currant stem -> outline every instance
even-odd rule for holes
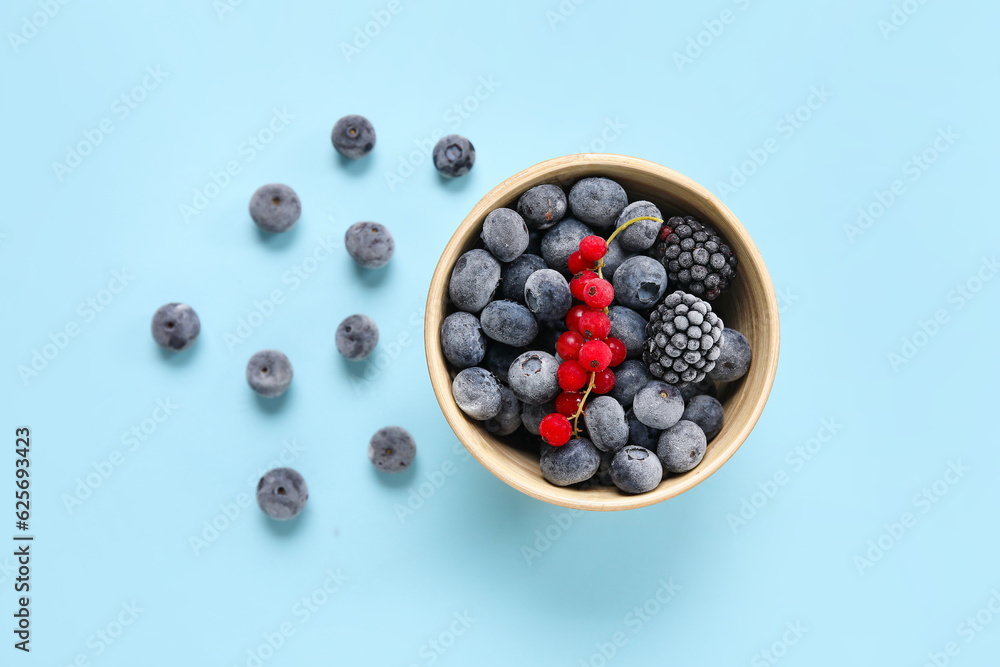
[[[651,216],[642,216],[630,219],[614,230],[607,240],[607,244],[609,245],[619,233],[635,222],[647,220],[663,223],[663,220],[659,218]],[[597,271],[598,277],[603,279],[602,271],[604,264],[604,258],[602,257],[597,263]],[[608,312],[606,308],[604,312]]]
[[[592,389],[594,388],[596,380],[596,373],[591,372],[590,375],[590,379],[585,392],[575,413],[572,418],[573,422],[573,436],[577,436],[579,432],[578,429],[578,419],[585,407],[586,401]]]

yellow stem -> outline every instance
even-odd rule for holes
[[[651,216],[642,216],[640,217],[632,218],[621,225],[621,226],[614,230],[607,240],[608,246],[620,232],[632,224],[639,221],[649,220],[662,223],[664,221],[659,218]],[[597,273],[600,278],[603,278],[602,270],[604,265],[604,258],[602,257],[597,263]]]
[[[572,416],[573,424],[573,436],[578,436],[578,419],[582,413],[586,404],[586,400],[595,384],[596,378],[596,373],[591,372],[590,375],[590,379],[588,385],[575,414]]]

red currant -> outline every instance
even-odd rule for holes
[[[571,279],[570,283],[570,287],[573,297],[581,301],[584,301],[585,291],[590,281],[598,279],[598,274],[592,271],[586,270],[581,272]]]
[[[567,328],[571,331],[580,332],[580,320],[583,314],[590,310],[584,305],[578,305],[571,308],[568,312],[565,320]]]
[[[583,399],[583,394],[578,392],[563,392],[556,397],[555,401],[555,405],[557,412],[567,417],[571,417],[575,415],[579,409]]]
[[[579,331],[585,338],[595,340],[601,340],[607,337],[610,332],[610,321],[607,315],[601,311],[589,310],[582,315],[579,322]]]
[[[588,374],[580,364],[576,361],[564,361],[559,367],[557,373],[559,386],[565,391],[576,391],[584,387],[588,381]]]
[[[556,348],[557,353],[562,360],[577,360],[580,348],[587,340],[579,333],[575,331],[568,331],[561,334],[557,341]]]
[[[540,435],[545,442],[553,446],[560,446],[568,442],[572,434],[572,427],[566,416],[558,413],[552,413],[543,418],[539,427]]]
[[[607,368],[602,371],[596,373],[593,391],[599,394],[605,394],[611,391],[615,385],[615,376],[613,372],[610,368]]]
[[[593,261],[588,261],[583,259],[580,252],[578,251],[572,253],[568,259],[568,266],[570,273],[574,275],[586,270],[594,269],[595,265]]]
[[[611,360],[611,352],[607,344],[599,340],[591,340],[584,344],[581,348],[579,356],[579,363],[585,369],[592,372],[598,372],[608,368]]]
[[[626,359],[627,351],[625,344],[620,339],[613,337],[607,337],[605,341],[612,353],[612,360],[610,364],[611,367],[617,367]]]
[[[579,251],[583,260],[593,262],[597,261],[604,257],[607,251],[607,242],[600,236],[588,236],[581,240]]]
[[[614,291],[611,283],[601,278],[596,277],[587,282],[583,290],[582,300],[586,302],[589,307],[596,309],[601,309],[605,308],[611,304],[614,298]]]

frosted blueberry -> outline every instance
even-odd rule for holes
[[[517,348],[495,341],[488,341],[485,356],[481,365],[491,372],[503,383],[508,384],[508,372],[509,368],[515,359],[526,350],[522,348]]]
[[[301,474],[290,468],[276,468],[265,473],[259,481],[256,491],[256,497],[258,505],[265,514],[273,519],[282,520],[292,519],[301,513],[309,498],[308,486]]]
[[[474,164],[476,156],[475,148],[469,140],[462,136],[453,134],[443,137],[434,147],[432,156],[435,167],[442,175],[451,178],[463,176],[469,172]]]
[[[540,255],[524,253],[509,263],[503,265],[501,269],[501,278],[500,295],[505,299],[524,303],[525,299],[524,289],[525,283],[530,275],[536,271],[546,268],[546,263]]]
[[[560,319],[564,317],[572,305],[573,299],[569,284],[564,276],[556,270],[545,268],[532,273],[526,280],[524,290],[524,301],[529,309],[540,319],[550,321]]]
[[[489,302],[480,314],[480,320],[483,332],[493,340],[516,347],[524,347],[533,341],[538,333],[538,325],[536,319],[528,308],[513,301],[500,300]]]
[[[483,332],[478,318],[470,313],[459,311],[447,316],[441,325],[440,338],[443,353],[448,362],[461,369],[479,364],[485,356],[487,347],[487,340]]]
[[[628,359],[613,370],[615,377],[615,385],[608,395],[617,400],[625,409],[632,406],[635,394],[643,387],[653,380],[645,364],[640,359]]]
[[[365,268],[373,269],[381,267],[388,263],[394,252],[394,240],[390,232],[384,225],[374,222],[358,222],[349,227],[345,234],[345,245],[348,252],[355,262]]]
[[[410,466],[416,457],[416,444],[414,439],[408,431],[398,426],[389,426],[376,431],[369,441],[368,450],[368,458],[379,471],[389,473],[397,473],[401,472]]]
[[[613,305],[608,312],[608,316],[611,323],[610,336],[620,340],[626,345],[627,359],[640,358],[644,349],[647,320],[640,314],[630,308],[620,305]]]
[[[607,244],[607,251],[604,260],[604,266],[602,272],[604,279],[612,281],[615,273],[620,265],[626,260],[635,255],[624,250],[619,242],[618,237]]]
[[[194,309],[184,303],[168,303],[157,310],[154,314],[151,324],[152,335],[156,343],[165,349],[173,351],[183,350],[191,346],[197,338],[200,332],[200,320]]]
[[[634,222],[618,234],[616,238],[624,250],[634,252],[644,251],[652,247],[656,240],[663,223],[651,220],[642,220]],[[662,216],[658,208],[648,201],[637,201],[626,206],[617,219],[615,227],[620,227],[631,219],[642,217],[654,217],[662,220]]]
[[[587,236],[593,235],[593,230],[577,220],[570,218],[566,218],[550,229],[542,239],[541,252],[549,268],[554,269],[565,275],[569,275],[568,260],[571,254],[579,250],[580,241]]]
[[[484,220],[481,237],[487,249],[501,262],[511,262],[525,251],[529,243],[529,232],[524,220],[517,212],[508,208],[499,208],[490,212]]]
[[[648,449],[655,450],[657,446],[661,430],[648,427],[636,418],[632,410],[630,410],[625,414],[629,425],[629,444],[644,447]]]
[[[545,479],[556,486],[566,486],[588,480],[596,473],[600,465],[601,458],[600,453],[593,443],[584,438],[573,438],[562,446],[546,448],[540,458],[540,468]]]
[[[249,210],[251,216],[257,226],[264,231],[275,233],[284,232],[292,228],[300,218],[301,212],[301,202],[293,189],[283,184],[269,184],[260,187],[253,195],[250,201]]]
[[[537,405],[523,404],[522,409],[521,422],[525,429],[530,433],[536,436],[540,434],[539,426],[542,419],[548,415],[556,412],[554,401],[549,401]],[[543,442],[544,447],[552,447]]]
[[[457,260],[452,272],[449,284],[449,296],[455,307],[466,312],[479,313],[491,300],[500,280],[501,272],[500,264],[487,250],[473,249],[465,253]]]
[[[632,494],[643,493],[653,490],[659,485],[663,475],[663,467],[656,454],[644,447],[632,445],[623,448],[617,453],[612,461],[610,473],[614,483],[621,491]]]
[[[543,351],[528,351],[517,357],[508,369],[508,382],[510,387],[521,401],[527,404],[536,405],[553,400],[561,391],[558,382],[557,372],[559,364],[553,355]]]
[[[357,361],[365,359],[372,353],[376,346],[379,338],[379,332],[376,323],[368,315],[356,314],[344,319],[337,328],[335,336],[335,342],[338,352],[348,360]]]
[[[704,433],[697,424],[686,420],[681,420],[661,433],[657,447],[657,454],[665,471],[672,473],[682,473],[691,470],[701,462],[705,454],[707,441]]]
[[[364,116],[353,114],[340,118],[334,126],[331,135],[332,142],[336,150],[346,158],[358,159],[370,153],[376,144],[376,134],[372,123]]]
[[[601,177],[591,177],[582,179],[572,186],[569,193],[568,204],[574,216],[580,220],[598,227],[608,227],[613,225],[629,201],[623,188],[617,183],[609,179]]]
[[[628,425],[622,405],[612,397],[605,395],[589,399],[583,414],[585,424],[593,444],[602,451],[615,451],[626,445],[628,440]]]
[[[749,368],[752,357],[752,352],[749,342],[743,334],[731,328],[724,328],[719,344],[720,352],[713,369],[707,375],[714,380],[725,382],[733,381],[745,375]]]
[[[565,216],[567,205],[566,196],[561,187],[551,184],[543,184],[532,188],[523,193],[517,202],[517,210],[524,218],[529,227],[535,229],[546,229],[554,225]]]
[[[652,381],[635,394],[633,402],[633,411],[637,419],[648,426],[657,429],[666,429],[671,427],[679,421],[684,411],[684,402],[680,392],[675,386],[659,381]]]
[[[277,350],[267,349],[255,353],[248,362],[246,369],[246,380],[255,393],[263,397],[270,398],[278,397],[286,392],[293,378],[293,371],[292,366],[286,355]]]
[[[724,409],[720,402],[711,396],[703,395],[696,395],[688,402],[681,419],[693,422],[701,428],[705,435],[707,441],[711,441],[722,428],[724,420]]]
[[[471,418],[482,421],[494,417],[499,413],[501,406],[501,395],[500,384],[494,376],[483,368],[473,367],[460,371],[454,378],[452,387],[454,399],[460,408]]]
[[[509,435],[518,429],[521,425],[521,403],[508,387],[501,385],[501,404],[499,412],[493,417],[484,422],[484,427],[487,431],[496,435],[504,436]]]
[[[666,270],[660,262],[648,256],[638,255],[625,260],[615,271],[613,279],[613,284],[616,301],[625,306],[636,309],[645,309],[652,308],[663,296],[667,289],[667,275]]]

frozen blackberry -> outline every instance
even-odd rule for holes
[[[377,431],[370,440],[368,447],[368,458],[379,471],[387,473],[397,473],[401,472],[410,466],[416,457],[416,446],[414,438],[407,430],[397,426],[388,426]]]
[[[720,341],[724,325],[709,303],[693,295],[679,290],[666,296],[662,303],[652,312],[646,330],[646,337],[643,359],[652,375],[670,384],[686,382],[701,382],[709,371],[713,369],[720,354]]]
[[[661,259],[667,271],[670,284],[709,301],[713,300],[728,289],[736,277],[738,260],[728,244],[709,226],[690,216],[682,217],[676,216],[669,219],[660,234],[662,240],[654,246],[654,254]]]

